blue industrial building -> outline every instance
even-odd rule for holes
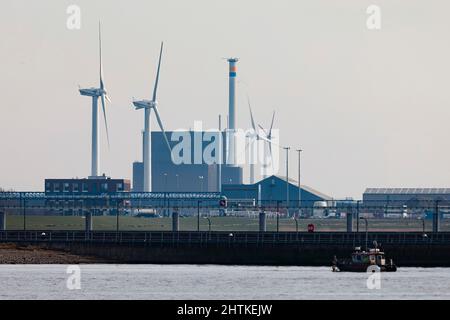
[[[247,185],[241,184],[235,184],[223,185],[223,195],[227,197],[230,201],[250,200],[261,201],[263,205],[272,205],[281,202],[285,205],[287,197],[287,186],[285,177],[277,176],[271,176],[256,183]],[[314,203],[320,201],[332,201],[332,198],[322,193],[307,186],[303,185],[301,187],[301,203],[302,207],[313,207]],[[289,206],[298,206],[299,198],[299,190],[297,181],[289,179]]]

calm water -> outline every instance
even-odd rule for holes
[[[332,273],[329,267],[268,267],[222,266],[172,265],[81,265],[81,290],[67,290],[67,266],[51,265],[28,266],[24,265],[2,265],[0,269],[0,299],[175,299],[355,299],[450,299],[450,268],[400,268],[397,273],[381,273],[381,289],[368,289],[366,283],[368,275],[353,273]]]

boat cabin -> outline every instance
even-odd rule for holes
[[[377,248],[371,249],[369,249],[369,252],[363,251],[362,251],[360,247],[356,247],[354,252],[352,254],[352,262],[358,264],[366,264],[382,266],[385,265],[385,259],[384,252],[380,251],[381,250]]]

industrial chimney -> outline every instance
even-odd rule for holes
[[[236,127],[236,85],[237,67],[236,65],[239,60],[238,58],[229,58],[227,60],[229,64],[229,117],[228,124],[229,122],[228,131],[228,151],[227,164],[232,166],[236,166],[237,161],[236,152],[236,139],[235,135]]]

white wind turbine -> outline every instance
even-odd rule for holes
[[[258,142],[260,140],[265,140],[265,138],[259,134],[259,128],[256,128],[256,126],[253,115],[249,96],[247,94],[247,98],[250,114],[252,130],[247,134],[248,143],[247,146],[249,148],[250,152],[249,162],[250,172],[250,184],[254,184],[255,182],[255,150],[257,154],[257,150]]]
[[[271,124],[269,130],[267,130],[260,125],[259,126],[262,130],[263,131],[265,136],[260,139],[264,140],[266,142],[264,145],[265,147],[267,143],[267,145],[269,149],[270,162],[271,170],[272,171],[270,175],[267,172],[266,156],[266,152],[264,152],[264,159],[265,177],[272,175],[273,173],[274,175],[274,168],[273,155],[272,146],[273,144],[279,147],[279,145],[273,141],[274,136],[273,135],[273,128],[275,117],[275,110],[273,113]]]
[[[145,112],[144,117],[143,147],[143,155],[144,177],[144,192],[151,192],[151,141],[150,120],[151,110],[153,109],[155,113],[157,121],[162,132],[170,153],[171,155],[171,148],[162,123],[158,110],[157,93],[161,63],[163,51],[163,43],[161,43],[161,47],[155,83],[154,87],[152,100],[147,100],[133,101],[133,106],[134,104],[136,110],[144,109]]]
[[[100,66],[100,83],[99,88],[78,89],[82,96],[87,96],[92,97],[92,139],[91,162],[91,177],[99,177],[99,139],[98,116],[98,98],[101,97],[102,107],[106,131],[108,145],[109,147],[109,136],[107,119],[106,114],[105,99],[109,102],[111,102],[104,84],[103,77],[102,49],[101,30],[101,25],[99,22],[99,44]]]
[[[259,125],[259,128],[257,128],[253,115],[249,96],[247,94],[247,99],[250,113],[252,130],[246,136],[249,141],[248,142],[247,146],[250,150],[250,155],[249,159],[250,165],[250,184],[255,184],[255,153],[258,154],[259,141],[263,141],[264,145],[265,149],[267,144],[269,145],[271,166],[273,172],[273,165],[272,144],[279,145],[272,141],[273,136],[272,132],[273,128],[275,113],[275,111],[273,115],[270,129],[267,133],[264,128]],[[266,152],[264,152],[264,161],[263,166],[267,167],[266,160]],[[262,131],[263,134],[261,134],[261,129]]]

